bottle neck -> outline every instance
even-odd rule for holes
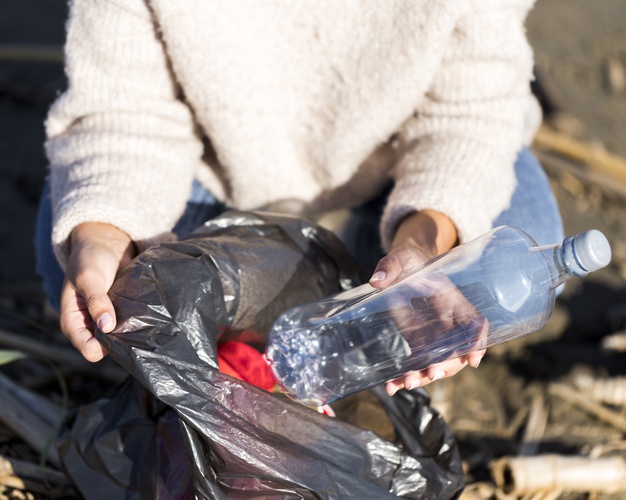
[[[573,276],[582,277],[586,276],[588,273],[580,264],[577,260],[573,245],[573,237],[568,237],[560,244],[549,245],[536,247],[532,250],[543,253],[549,268],[551,282],[549,287],[555,288],[562,284]]]

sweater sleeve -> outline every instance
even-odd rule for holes
[[[53,209],[53,245],[59,262],[65,268],[68,251],[68,237],[73,228],[84,222],[103,222],[115,225],[139,243],[154,240],[168,233],[183,211],[202,152],[201,140],[196,135],[191,111],[179,98],[164,49],[150,12],[142,0],[74,0],[71,4],[65,52],[68,87],[52,106],[46,122],[46,150],[50,165],[50,180]]]
[[[489,230],[495,217],[507,207],[515,187],[514,164],[517,153],[524,143],[527,113],[532,106],[530,87],[533,59],[531,50],[525,36],[524,21],[530,2],[514,0],[480,0],[460,19],[451,35],[438,71],[430,89],[412,118],[407,121],[399,136],[404,152],[394,169],[395,185],[383,215],[381,230],[384,247],[389,248],[397,226],[404,217],[416,210],[433,209],[448,215],[455,224],[461,241],[467,241]]]

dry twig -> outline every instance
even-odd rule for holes
[[[554,383],[549,386],[549,393],[560,398],[577,407],[589,414],[606,423],[623,433],[626,433],[626,419],[620,414],[609,409],[594,401],[590,400],[584,395],[582,395],[566,385],[557,383]]]
[[[566,157],[586,165],[624,185],[626,184],[626,159],[608,152],[604,147],[591,144],[575,139],[563,133],[557,131],[546,125],[542,125],[534,139],[534,144],[540,148],[558,153]]]
[[[575,382],[577,386],[592,399],[609,404],[619,406],[626,406],[626,377],[622,377],[602,378],[598,379],[590,376],[578,376]]]
[[[31,491],[37,493],[49,493],[52,491],[65,491],[71,487],[65,475],[50,468],[42,467],[20,460],[0,455],[0,484],[12,488]]]
[[[605,336],[602,340],[601,343],[602,348],[608,350],[619,352],[626,352],[626,332],[622,331]]]
[[[107,380],[116,383],[121,382],[129,375],[116,365],[106,364],[94,364],[87,361],[76,351],[72,348],[68,348],[47,344],[26,336],[13,333],[0,328],[0,344],[9,348],[19,350],[36,357],[60,364],[61,366],[70,367],[79,372],[88,374],[96,378]]]
[[[491,463],[492,478],[495,484],[508,494],[524,495],[545,494],[566,490],[578,492],[588,492],[617,493],[626,491],[626,461],[621,457],[610,457],[595,459],[584,457],[548,454],[531,457],[503,457]]]
[[[529,456],[537,453],[540,443],[544,435],[548,420],[548,411],[545,402],[545,397],[542,391],[538,391],[533,398],[530,411],[525,429],[524,434],[518,448],[518,454],[522,456]]]
[[[4,376],[0,376],[1,383],[0,388],[0,421],[17,435],[34,450],[41,454],[45,454],[46,460],[56,467],[60,467],[60,461],[56,449],[49,446],[57,433],[56,423],[60,421],[61,410],[41,396],[14,383]]]

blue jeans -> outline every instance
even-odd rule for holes
[[[515,172],[517,180],[517,187],[513,195],[509,208],[503,211],[495,220],[493,226],[510,225],[526,231],[540,245],[545,245],[562,242],[564,238],[564,232],[562,219],[556,199],[551,189],[547,178],[542,168],[530,150],[524,148],[518,156],[515,166]]]
[[[494,226],[505,225],[515,226],[526,231],[541,245],[561,242],[564,237],[561,216],[546,176],[538,162],[529,150],[524,148],[520,153],[515,164],[515,172],[517,179],[517,187],[512,198],[510,207],[501,213],[494,222]],[[346,245],[359,261],[367,273],[372,273],[381,255],[378,231],[378,224],[385,198],[381,197],[354,210],[354,215],[342,237]],[[51,305],[58,310],[60,302],[60,293],[64,277],[53,253],[51,242],[51,208],[49,186],[46,182],[40,203],[35,236],[35,251],[37,271],[43,280],[44,290]],[[216,199],[195,180],[185,212],[172,230],[179,237],[184,237],[208,220],[222,213],[227,207]]]

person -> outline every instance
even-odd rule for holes
[[[533,64],[532,51],[524,35],[524,19],[533,2],[528,0],[388,1],[337,2],[332,0],[221,2],[161,2],[154,0],[96,1],[76,0],[70,4],[66,48],[67,89],[51,107],[46,123],[49,181],[41,203],[37,235],[38,265],[53,304],[59,306],[61,330],[86,359],[96,362],[106,354],[93,335],[94,324],[105,333],[115,329],[116,315],[107,293],[119,269],[149,245],[184,234],[224,208],[290,211],[309,218],[342,207],[365,210],[358,230],[349,225],[347,241],[377,245],[371,237],[363,238],[361,229],[379,218],[381,256],[369,280],[374,287],[386,287],[406,270],[505,222],[528,231],[540,244],[562,241],[562,223],[546,177],[527,147],[540,120],[540,111],[530,91]],[[387,384],[388,393],[419,386],[479,364],[483,351],[408,374]]]

